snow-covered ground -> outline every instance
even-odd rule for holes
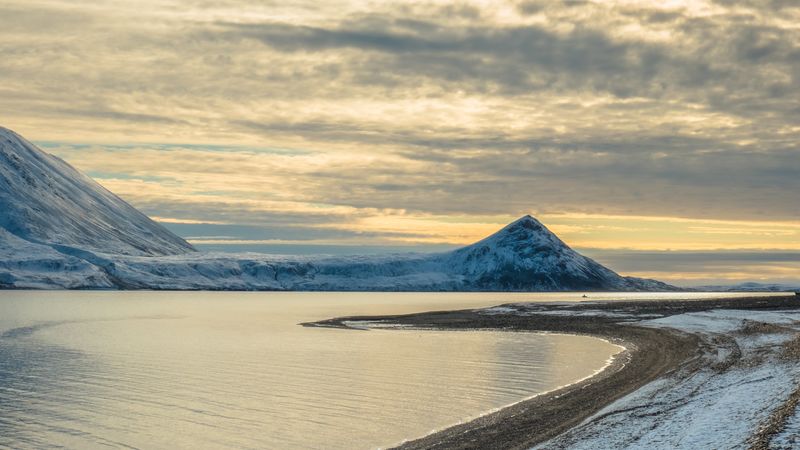
[[[800,448],[800,408],[797,408],[794,413],[787,422],[784,430],[774,437],[771,443],[771,448],[776,449],[795,449]]]
[[[689,313],[642,321],[638,325],[671,328],[700,335],[706,344],[704,352],[698,359],[674,373],[653,382],[613,403],[568,432],[535,448],[546,449],[698,449],[703,448],[726,449],[748,448],[759,429],[766,424],[773,412],[784,404],[800,385],[800,360],[785,358],[783,345],[800,335],[800,311],[760,311],[714,310],[706,312]],[[770,448],[800,448],[800,411],[795,412],[779,434],[771,440]]]
[[[68,289],[89,288],[113,288],[114,286],[102,269],[80,258],[67,256],[47,246],[28,242],[0,229],[0,288],[7,287],[41,289],[64,288]]]

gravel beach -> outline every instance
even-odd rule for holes
[[[476,329],[568,333],[600,337],[626,347],[607,368],[592,378],[532,398],[478,418],[402,444],[401,449],[506,449],[529,448],[548,441],[547,448],[566,448],[583,439],[578,431],[605,409],[618,403],[635,400],[637,390],[657,380],[679,391],[683,381],[709,372],[713,380],[734,376],[742,358],[742,350],[729,351],[736,342],[732,334],[742,339],[765,335],[800,336],[795,328],[739,318],[736,314],[755,315],[777,310],[800,315],[800,296],[789,294],[781,297],[752,297],[700,300],[579,302],[575,303],[526,303],[503,305],[489,309],[429,312],[398,316],[370,317],[342,317],[302,325],[350,328],[373,325],[410,327],[426,329]],[[784,401],[780,401],[747,436],[747,447],[768,449],[771,437],[779,435],[794,412],[799,392],[793,387],[792,394]],[[711,311],[737,311],[733,318],[736,331],[707,332],[701,325],[698,329],[682,326],[684,317],[691,319]],[[776,348],[775,364],[791,359],[796,351],[794,341],[789,337],[785,346]],[[760,349],[761,364],[771,363],[768,350]],[[572,432],[568,440],[558,441],[568,431]],[[633,434],[646,432],[629,429]],[[616,448],[613,442],[608,442],[609,448]],[[665,324],[658,322],[672,319]]]

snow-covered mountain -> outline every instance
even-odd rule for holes
[[[71,248],[26,245],[21,263],[9,261],[0,265],[0,286],[11,287],[94,288],[199,290],[428,291],[558,291],[581,290],[624,291],[661,291],[678,289],[660,282],[621,276],[572,250],[532,217],[526,215],[483,241],[451,252],[432,254],[404,254],[373,256],[309,257],[256,254],[193,253],[154,257],[115,255]],[[37,256],[37,247],[42,247],[42,253]]]
[[[226,254],[197,252],[186,242],[166,230],[108,191],[61,160],[43,152],[11,131],[0,128],[0,288],[77,288],[253,290],[520,291],[610,290],[626,291],[678,289],[660,282],[622,276],[571,249],[537,220],[530,216],[524,216],[491,236],[472,245],[446,253],[339,257],[305,257],[256,254]]]
[[[592,290],[614,290],[669,289],[668,285],[658,285],[651,281],[623,277],[589,258],[579,254],[568,246],[536,219],[527,215],[508,225],[496,233],[472,245],[457,250],[442,258],[445,265],[464,275],[465,285],[474,290],[521,290],[525,291]]]
[[[0,127],[0,228],[28,242],[71,247],[125,255],[160,255],[181,254],[194,251],[190,244],[170,232],[62,160],[41,150],[14,132]]]
[[[160,257],[122,257],[85,252],[79,256],[103,270],[114,284],[120,288],[151,289],[276,290],[398,291],[543,291],[598,290],[608,291],[673,290],[677,288],[652,280],[623,277],[571,249],[533,217],[525,216],[478,243],[447,253],[336,257],[306,257],[252,254],[224,254],[202,253]]]
[[[694,289],[701,291],[732,292],[800,292],[800,282],[792,283],[771,283],[749,282],[745,282],[741,283],[728,285],[708,285],[695,287]]]

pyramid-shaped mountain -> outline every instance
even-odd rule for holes
[[[510,290],[541,291],[564,290],[624,290],[635,289],[634,282],[573,250],[536,219],[527,215],[508,225],[496,233],[474,244],[455,251],[450,255],[449,260],[454,269],[462,273],[474,288],[480,290]]]

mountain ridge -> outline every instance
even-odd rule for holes
[[[161,226],[117,196],[58,157],[46,153],[11,130],[0,128],[0,227],[12,234],[30,242],[48,245],[55,244],[99,251],[112,251],[119,254],[160,256],[195,251],[193,247]]]
[[[333,257],[307,257],[247,254],[224,254],[200,252],[62,160],[46,153],[12,131],[0,128],[0,288],[140,289],[411,291],[462,291],[679,290],[674,287],[655,281],[622,276],[572,249],[534,217],[526,215],[476,243],[449,252],[422,254]]]

